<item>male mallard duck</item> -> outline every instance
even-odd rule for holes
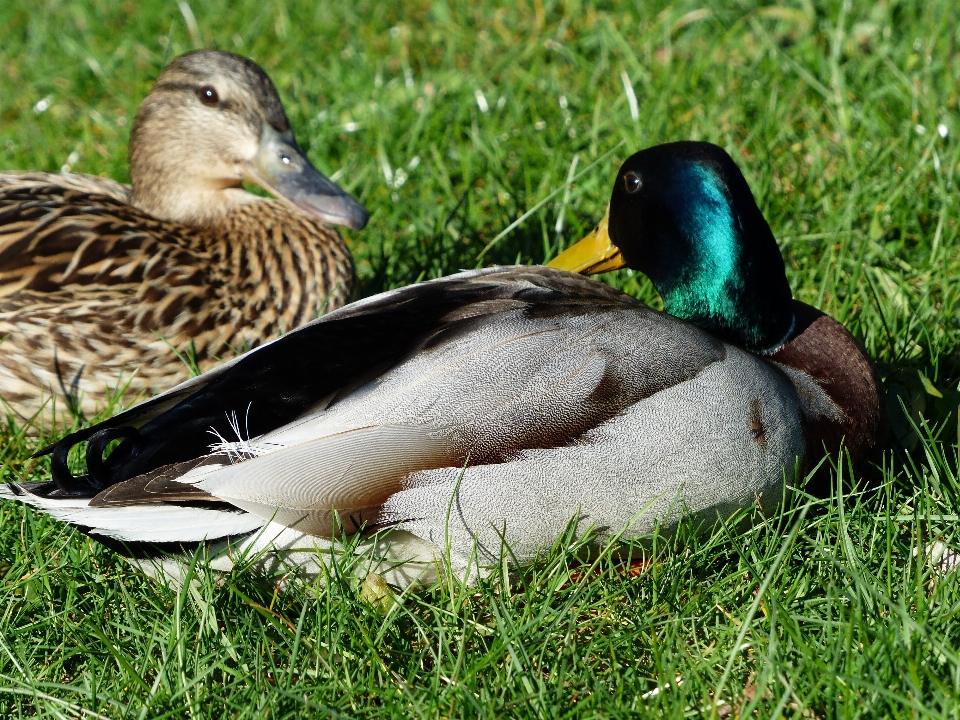
[[[722,149],[706,143],[683,142],[646,149],[625,161],[615,181],[606,225],[555,261],[559,264],[601,270],[624,262],[649,274],[671,314],[659,313],[606,285],[563,270],[541,267],[504,267],[466,272],[356,302],[93,428],[69,436],[53,447],[52,482],[7,491],[55,516],[132,547],[146,542],[196,542],[234,536],[212,547],[220,567],[229,567],[238,553],[272,547],[286,550],[264,556],[267,568],[300,564],[318,573],[318,554],[337,533],[393,527],[364,541],[376,558],[422,561],[390,570],[389,579],[404,585],[449,546],[454,569],[464,572],[473,553],[481,564],[497,563],[505,540],[515,561],[525,562],[553,544],[575,516],[580,529],[637,536],[685,511],[710,520],[757,502],[767,509],[781,499],[784,482],[843,443],[853,458],[863,460],[875,447],[883,420],[880,385],[868,359],[848,331],[825,315],[792,299],[778,247],[737,166]],[[88,472],[74,477],[66,465],[67,450],[86,438]],[[102,459],[107,443],[122,438],[114,453]]]
[[[79,399],[78,409],[93,411],[120,381],[136,393],[160,391],[189,374],[170,347],[195,354],[201,368],[213,366],[218,355],[256,345],[315,318],[322,309],[343,306],[352,289],[353,267],[349,251],[330,223],[361,229],[369,217],[364,208],[313,166],[296,143],[273,83],[256,63],[226,52],[196,51],[177,58],[164,70],[137,112],[130,141],[130,186],[95,176],[0,172],[0,398],[24,418],[53,413],[49,395],[60,391]],[[281,201],[259,197],[241,188],[245,179],[281,197]]]

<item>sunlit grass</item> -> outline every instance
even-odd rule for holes
[[[574,1],[501,9],[492,3],[197,3],[21,2],[0,3],[0,169],[74,170],[126,179],[125,145],[136,106],[167,59],[199,45],[249,54],[266,68],[279,88],[297,137],[319,167],[364,201],[372,215],[368,229],[350,236],[364,295],[486,263],[541,262],[591,228],[603,213],[612,174],[626,156],[645,145],[685,138],[713,140],[739,161],[782,247],[794,294],[846,323],[878,361],[891,401],[892,434],[876,488],[849,480],[829,499],[791,498],[777,517],[697,535],[689,526],[634,547],[641,564],[602,555],[589,570],[562,544],[531,569],[469,588],[452,583],[404,596],[388,615],[360,600],[360,582],[345,559],[324,588],[268,584],[239,572],[220,585],[207,576],[179,593],[144,579],[110,551],[75,532],[11,503],[0,505],[0,714],[126,717],[438,717],[605,717],[652,714],[667,716],[954,717],[960,700],[960,595],[955,574],[939,575],[925,557],[935,542],[959,549],[960,485],[957,479],[958,337],[960,277],[956,207],[960,125],[960,7],[951,2],[756,5],[747,1],[709,10],[691,2],[592,6]],[[27,459],[43,442],[12,423],[0,432],[2,477],[42,477],[46,464]],[[623,270],[604,279],[655,305],[659,303],[647,279]],[[509,233],[502,232],[547,198]]]

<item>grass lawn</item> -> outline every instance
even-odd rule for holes
[[[772,717],[957,717],[960,713],[960,585],[927,557],[938,542],[960,550],[960,481],[957,476],[960,288],[956,185],[960,174],[960,6],[953,0],[858,3],[795,1],[760,7],[747,0],[709,10],[687,0],[628,4],[537,1],[509,10],[491,3],[245,0],[204,2],[6,1],[0,4],[0,168],[80,171],[126,179],[126,142],[135,109],[166,60],[193,47],[210,46],[246,54],[260,62],[276,82],[297,136],[316,164],[362,200],[373,215],[366,231],[350,234],[363,295],[489,263],[539,263],[588,230],[601,217],[615,168],[635,149],[686,137],[717,142],[737,157],[782,247],[795,296],[846,322],[880,364],[890,398],[892,427],[879,485],[812,502],[798,495],[775,517],[699,535],[686,526],[637,546],[634,566],[602,556],[587,568],[562,544],[533,568],[468,589],[453,583],[403,597],[390,609],[360,600],[360,581],[343,561],[324,588],[270,584],[238,571],[218,586],[206,579],[179,592],[150,582],[83,535],[12,503],[0,504],[0,717],[215,717]],[[0,431],[0,479],[43,475],[46,463],[24,462],[42,440],[23,437],[12,423]],[[604,279],[655,305],[659,302],[647,279],[623,270]]]

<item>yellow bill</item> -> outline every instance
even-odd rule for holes
[[[614,270],[624,267],[625,263],[619,249],[611,242],[608,231],[609,207],[596,229],[548,263],[547,266],[587,275]]]

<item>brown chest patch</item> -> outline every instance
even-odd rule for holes
[[[806,413],[804,419],[808,449],[808,465],[816,464],[824,451],[835,453],[844,446],[855,465],[874,458],[881,444],[886,431],[887,418],[885,397],[877,371],[861,346],[845,327],[820,311],[794,300],[797,329],[795,337],[768,359],[807,375],[821,388],[840,411],[840,415],[825,413]]]

